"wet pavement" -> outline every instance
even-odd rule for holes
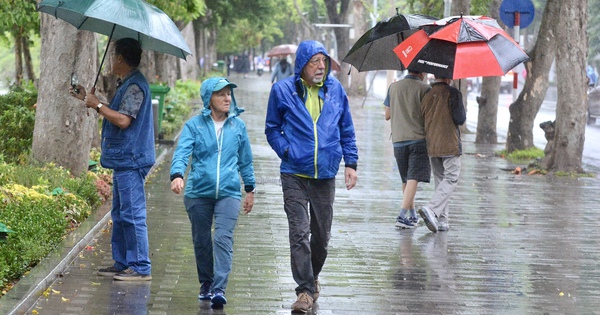
[[[380,99],[368,98],[363,107],[361,99],[352,100],[359,152],[358,186],[349,192],[343,187],[343,173],[339,173],[329,257],[320,278],[323,291],[311,314],[600,314],[600,233],[599,224],[600,182],[599,178],[582,178],[515,175],[509,172],[516,166],[494,155],[503,145],[475,145],[475,134],[463,135],[464,151],[460,181],[451,203],[450,231],[433,234],[423,225],[411,231],[393,228],[401,200],[401,182],[396,168],[389,136],[389,123],[384,121]],[[253,148],[258,186],[254,210],[248,215],[241,214],[235,231],[234,262],[226,294],[228,302],[223,310],[211,310],[208,302],[197,301],[198,287],[189,223],[181,197],[170,192],[169,185],[170,150],[161,147],[162,161],[149,176],[147,187],[148,218],[153,280],[145,283],[126,283],[95,275],[95,270],[111,264],[109,216],[105,207],[66,240],[62,248],[37,267],[0,300],[0,314],[288,314],[295,297],[290,267],[286,217],[283,211],[278,169],[279,160],[267,144],[264,134],[264,119],[269,87],[269,76],[233,77],[232,81],[240,87],[235,91],[239,105],[248,110],[241,116],[246,122]],[[433,184],[422,184],[417,194],[417,206],[425,204],[433,192]]]

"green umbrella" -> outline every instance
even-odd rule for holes
[[[187,55],[191,55],[190,50],[174,22],[162,11],[156,7],[141,0],[44,0],[37,5],[38,11],[50,14],[67,22],[79,29],[91,31],[109,36],[109,41],[124,38],[133,38],[139,41],[143,49],[166,53],[181,58],[185,60]],[[101,68],[108,50],[108,45],[101,63]],[[98,79],[97,75],[95,85]]]

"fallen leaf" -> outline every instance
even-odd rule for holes
[[[61,297],[61,298],[63,302],[67,302],[70,300],[67,298]]]
[[[53,289],[51,289],[52,293],[56,294],[60,294],[60,291]]]
[[[101,285],[101,283],[91,282],[91,285],[96,286]]]

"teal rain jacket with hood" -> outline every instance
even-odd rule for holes
[[[343,87],[337,79],[330,75],[332,66],[328,65],[323,86],[319,91],[319,96],[323,103],[322,110],[315,124],[305,104],[307,95],[305,87],[301,81],[301,74],[304,67],[314,55],[320,53],[329,57],[323,45],[316,41],[303,41],[296,50],[295,75],[275,83],[272,87],[269,98],[266,118],[265,133],[269,144],[281,159],[280,172],[295,174],[317,179],[323,179],[334,178],[338,171],[343,156],[345,166],[356,169],[358,158],[354,129],[348,99]]]
[[[232,89],[237,86],[224,78],[210,78],[202,83],[200,92],[204,107],[200,114],[187,121],[180,136],[173,158],[170,172],[171,178],[180,177],[185,173],[190,156],[192,157],[190,169],[185,187],[185,196],[191,198],[210,198],[219,199],[225,197],[233,197],[241,200],[241,190],[240,175],[244,183],[246,192],[254,190],[255,182],[252,153],[245,123],[237,116],[245,110],[238,108]],[[229,113],[218,139],[209,106],[212,93],[220,90],[226,86],[231,86],[231,103]]]

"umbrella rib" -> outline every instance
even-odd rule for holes
[[[116,24],[113,24],[113,28],[112,28],[110,36],[107,42],[107,46],[104,53],[101,63],[99,67],[93,87],[94,90],[101,72],[102,66],[104,62],[105,58],[107,54],[111,39],[112,39],[113,34],[116,27]]]

